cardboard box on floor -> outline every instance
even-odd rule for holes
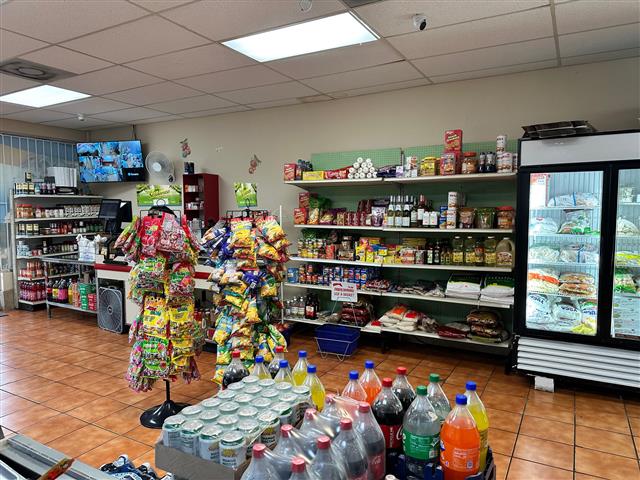
[[[238,470],[233,470],[216,463],[188,454],[176,449],[164,446],[161,442],[157,442],[155,448],[155,463],[158,468],[173,473],[176,479],[201,480],[239,480],[249,464],[249,460],[242,464]]]

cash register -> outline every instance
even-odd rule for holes
[[[102,199],[98,216],[105,221],[105,231],[109,236],[109,240],[105,243],[104,262],[108,263],[126,265],[126,262],[114,260],[115,258],[122,255],[113,249],[112,246],[122,231],[122,222],[132,222],[132,206],[130,201],[123,201],[119,199]]]

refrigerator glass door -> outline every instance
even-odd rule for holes
[[[613,338],[630,339],[640,341],[640,169],[626,169],[619,171],[618,179],[617,210],[615,251],[615,265],[611,327],[611,334]]]
[[[597,334],[597,306],[601,229],[603,177],[603,171],[579,171],[569,172],[530,173],[527,273],[526,327],[530,329],[592,336]]]

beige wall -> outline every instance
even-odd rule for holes
[[[57,140],[78,141],[84,141],[88,134],[88,132],[39,124],[25,122],[3,118],[0,118],[0,132],[5,133],[31,137],[53,139]]]
[[[511,138],[521,137],[523,125],[563,120],[590,120],[598,130],[630,129],[639,127],[640,93],[639,62],[637,58],[442,84],[326,102],[137,126],[137,136],[142,140],[144,153],[156,150],[163,152],[175,161],[177,172],[182,170],[179,141],[188,137],[193,154],[187,159],[196,163],[197,170],[221,175],[221,209],[234,208],[232,185],[234,181],[253,181],[258,183],[260,207],[276,210],[281,203],[289,214],[296,203],[298,189],[282,185],[282,164],[301,158],[308,159],[312,152],[440,144],[446,128],[463,128],[465,141],[488,141],[505,132]],[[95,185],[94,192],[110,197],[131,199],[136,208],[134,184]],[[130,139],[131,129],[92,131],[92,139]],[[249,159],[254,153],[263,161],[254,176],[247,172]],[[285,225],[292,223],[285,215]]]

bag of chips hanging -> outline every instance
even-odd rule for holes
[[[273,246],[265,242],[263,239],[259,238],[257,241],[258,245],[258,249],[257,253],[258,257],[263,258],[269,260],[278,261],[280,257],[278,250]]]
[[[275,241],[287,237],[283,229],[274,216],[268,216],[256,220],[256,225],[259,230],[261,234],[269,243],[273,244]]]
[[[252,234],[252,223],[250,220],[232,219],[231,224],[231,234],[229,240],[229,246],[232,248],[253,248],[255,238]]]
[[[274,297],[278,295],[277,283],[272,275],[267,274],[262,278],[260,290],[260,295],[263,297]]]

